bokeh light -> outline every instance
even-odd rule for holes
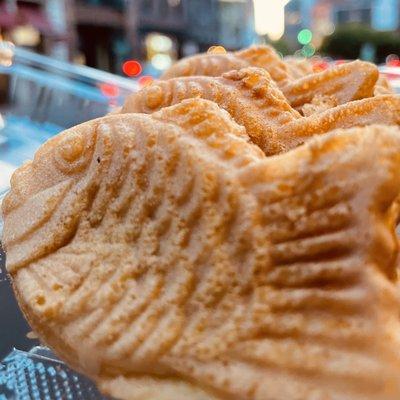
[[[386,57],[386,64],[389,66],[398,66],[400,65],[399,56],[395,54],[391,54]]]
[[[329,68],[330,67],[329,62],[323,59],[320,59],[313,62],[313,71],[317,73],[325,70]]]
[[[312,44],[308,44],[304,46],[302,50],[302,54],[303,56],[308,58],[312,57],[315,53],[316,49],[315,48]]]
[[[297,38],[299,43],[303,45],[308,45],[312,40],[313,36],[312,32],[308,29],[302,29],[298,34]]]
[[[34,27],[30,25],[22,25],[16,27],[11,31],[11,35],[12,39],[16,45],[20,46],[24,46],[31,47],[39,45],[41,39],[39,30]]]
[[[172,39],[165,35],[157,34],[150,34],[146,40],[146,41],[151,48],[154,52],[168,52],[172,49],[173,45],[173,43]]]
[[[333,34],[335,31],[335,24],[333,22],[329,21],[325,21],[325,23],[323,29],[323,34],[328,36]]]
[[[207,53],[212,54],[225,54],[227,53],[226,49],[222,46],[218,45],[214,46],[212,46],[208,49]]]
[[[4,41],[0,41],[0,65],[4,67],[9,67],[13,64],[14,52],[14,44],[10,42]]]
[[[294,57],[298,57],[302,58],[303,56],[302,50],[300,49],[298,50],[296,50],[295,54],[294,52]]]
[[[107,97],[118,97],[120,93],[119,87],[113,84],[107,83],[100,83],[98,86],[103,95]]]
[[[154,67],[159,70],[164,70],[170,67],[172,63],[172,60],[170,55],[166,54],[158,53],[160,54],[156,54],[151,58],[151,62]]]
[[[155,79],[151,76],[145,75],[141,77],[138,80],[139,85],[143,87],[146,86],[150,85],[154,80]]]
[[[122,68],[123,71],[127,76],[132,77],[140,75],[140,74],[142,71],[142,67],[140,63],[138,61],[134,60],[128,60],[123,63]]]
[[[271,40],[278,40],[284,35],[285,21],[285,16],[284,7],[290,0],[253,0],[254,4],[255,28],[256,32],[260,35],[268,35]]]
[[[176,7],[180,5],[181,1],[182,0],[168,0],[168,4],[172,7]]]
[[[388,66],[393,67],[400,67],[400,60],[393,60],[392,62],[391,60],[389,64],[388,62]]]

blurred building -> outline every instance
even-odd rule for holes
[[[65,4],[63,0],[28,0],[24,1],[16,0],[0,0],[0,39],[11,41],[21,46],[27,47],[42,53],[58,55],[60,57],[66,57],[68,53],[65,46],[60,46],[60,43],[68,43],[66,12]]]
[[[400,5],[399,0],[360,0],[346,1],[342,0],[333,2],[332,15],[333,13],[333,20],[336,24],[340,24],[352,22],[356,22],[368,25],[378,30],[396,30],[399,26],[399,15]]]
[[[284,37],[289,43],[293,44],[297,43],[297,35],[304,27],[308,27],[310,23],[305,17],[302,7],[301,9],[302,4],[301,0],[292,0],[286,5],[285,10],[285,32]]]
[[[88,65],[110,70],[117,71],[123,60],[130,57],[151,61],[150,57],[155,57],[155,66],[160,68],[168,66],[167,56],[173,58],[205,50],[216,43],[229,48],[238,48],[248,45],[254,38],[252,0],[246,0],[118,0],[69,0],[74,11],[74,21],[78,47],[82,52]]]
[[[255,39],[253,0],[31,0],[27,1],[11,0],[0,0],[0,29],[6,39],[41,52],[61,58],[67,58],[97,68],[114,72],[120,72],[122,63],[128,59],[149,60],[150,73],[165,68],[174,58],[204,50],[213,45],[221,45],[229,49],[235,49],[247,46]],[[28,40],[22,42],[15,32],[22,29]],[[152,65],[156,70],[151,71]]]
[[[285,37],[289,42],[296,43],[299,32],[304,29],[309,29],[313,34],[316,41],[321,40],[322,37],[333,32],[335,26],[348,23],[358,23],[367,25],[378,30],[396,30],[400,28],[400,0],[292,0],[286,5],[285,12]]]

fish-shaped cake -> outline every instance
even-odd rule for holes
[[[186,76],[221,76],[223,73],[248,67],[256,67],[265,69],[272,77],[277,84],[282,85],[293,79],[288,67],[273,47],[266,45],[256,45],[239,51],[219,53],[209,52],[184,58],[174,64],[162,74],[161,79],[168,79]]]
[[[394,94],[396,93],[394,89],[386,76],[382,74],[380,74],[375,87],[375,95]]]
[[[157,82],[129,96],[122,109],[122,113],[151,113],[190,98],[201,98],[213,101],[229,112],[236,122],[244,126],[249,137],[268,155],[279,154],[307,141],[314,135],[326,133],[334,129],[371,125],[373,124],[400,125],[400,97],[396,95],[384,95],[357,100],[368,86],[372,90],[370,75],[366,74],[364,80],[359,82],[359,90],[353,91],[345,87],[353,73],[355,64],[344,64],[339,72],[332,70],[321,73],[325,78],[329,75],[336,84],[343,89],[342,97],[337,97],[336,107],[325,109],[318,113],[305,117],[291,107],[287,99],[266,70],[258,68],[247,68],[226,73],[219,77],[196,76],[171,79]],[[300,90],[306,83],[312,86],[312,82],[325,82],[314,75],[310,75],[299,81]],[[304,102],[296,105],[304,104],[312,98],[304,98]],[[314,94],[318,95],[317,84]],[[293,91],[296,86],[291,86]]]
[[[302,57],[292,56],[285,56],[283,60],[290,72],[290,75],[295,79],[303,78],[303,77],[314,73],[313,64],[310,59]]]
[[[209,52],[185,58],[175,63],[162,75],[161,79],[195,76],[205,76],[218,77],[229,71],[242,69],[248,67],[255,67],[263,69],[268,72],[287,98],[292,107],[301,110],[302,106],[312,103],[316,96],[322,96],[328,98],[334,98],[336,105],[377,95],[394,93],[383,76],[379,76],[378,68],[373,64],[359,60],[331,66],[326,70],[321,72],[314,72],[311,61],[307,59],[300,59],[293,57],[282,58],[270,45],[258,45],[234,52]]]
[[[277,131],[283,126],[301,117],[299,113],[291,107],[282,93],[266,71],[258,68],[246,68],[239,71],[232,71],[220,77],[211,77],[203,76],[171,79],[166,81],[160,81],[144,88],[128,97],[122,109],[122,113],[151,113],[190,98],[201,98],[213,101],[230,113],[236,122],[244,126],[252,141],[262,148],[268,154],[275,154],[285,150],[285,144],[277,137]]]
[[[321,72],[307,75],[301,78],[288,83],[280,88],[292,107],[299,108],[305,104],[310,103],[317,96],[330,96],[335,99],[337,105],[344,104],[354,100],[358,100],[374,96],[375,85],[378,79],[379,75],[377,67],[371,63],[360,61],[353,61],[326,70]]]
[[[4,221],[3,243],[7,254],[7,266],[20,305],[38,337],[74,368],[93,378],[101,390],[119,399],[198,400],[398,400],[400,396],[400,333],[398,281],[398,241],[394,229],[399,216],[400,170],[400,128],[377,126],[336,131],[313,139],[297,149],[269,158],[256,145],[252,144],[244,128],[235,123],[228,113],[209,100],[191,99],[152,114],[113,115],[87,122],[56,136],[41,147],[33,160],[17,170],[12,179],[11,189],[2,206]]]

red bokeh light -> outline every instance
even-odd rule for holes
[[[149,76],[146,75],[139,78],[138,81],[139,85],[144,86],[146,86],[150,84],[154,81],[153,77]]]
[[[127,76],[132,77],[139,75],[142,71],[142,67],[140,63],[138,61],[134,60],[130,60],[123,63],[122,68],[123,71]]]
[[[316,72],[320,72],[325,70],[329,68],[330,66],[328,62],[326,61],[318,61],[313,64],[313,71]]]
[[[386,73],[384,75],[389,81],[391,80],[395,80],[399,79],[399,75],[398,74],[394,74]]]
[[[390,60],[387,64],[388,66],[393,67],[400,67],[400,60]]]
[[[119,87],[115,85],[107,83],[100,83],[98,86],[103,95],[107,97],[118,97],[120,93]]]

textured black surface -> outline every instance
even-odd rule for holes
[[[26,335],[31,330],[20,311],[13,292],[10,281],[5,269],[5,255],[0,245],[0,400],[104,400],[108,399],[100,394],[94,384],[83,376],[78,374],[54,356],[49,349],[41,347],[35,347],[40,343],[36,340],[28,339]]]
[[[14,350],[0,363],[0,400],[106,400],[107,398],[101,395],[93,383],[81,375],[72,370],[62,362],[56,359],[52,353],[46,348],[40,347],[35,347],[29,352]]]

